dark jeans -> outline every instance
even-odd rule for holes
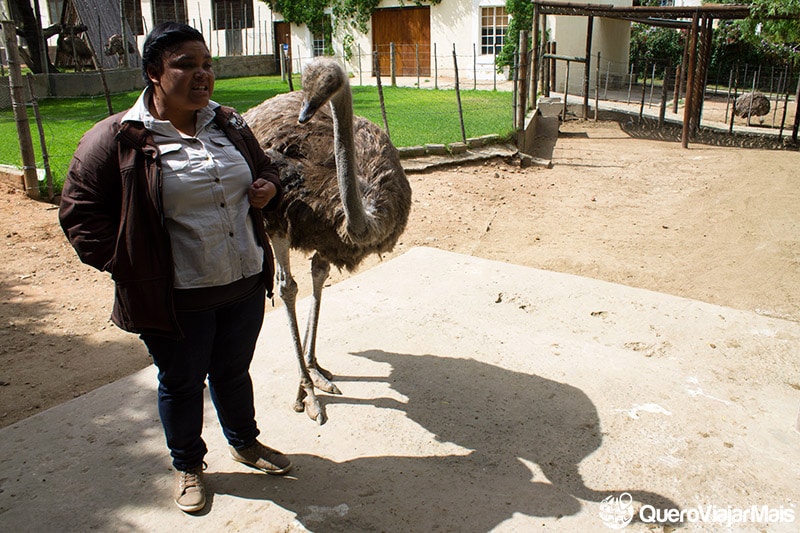
[[[141,335],[158,369],[158,408],[175,469],[183,470],[202,464],[207,448],[201,436],[203,423],[203,391],[207,377],[211,396],[224,434],[229,444],[239,449],[251,445],[259,433],[256,423],[252,383],[249,368],[264,316],[265,293],[263,286],[255,293],[240,301],[207,311],[178,311],[177,316],[185,337],[180,341],[152,335]]]

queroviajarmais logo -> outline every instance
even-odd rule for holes
[[[605,526],[614,529],[622,529],[629,525],[633,518],[634,514],[633,497],[626,492],[621,494],[617,497],[613,495],[604,498],[600,503],[600,510],[599,515]]]

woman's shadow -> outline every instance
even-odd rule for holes
[[[628,491],[636,502],[660,509],[677,508],[676,504],[658,494],[616,486],[588,488],[579,471],[579,463],[602,445],[602,434],[596,407],[580,389],[538,376],[511,371],[474,360],[388,353],[376,350],[353,354],[392,366],[388,378],[350,378],[350,382],[386,380],[395,391],[409,399],[406,404],[392,399],[359,400],[328,396],[327,402],[354,404],[398,410],[434,435],[436,441],[452,443],[469,450],[456,455],[414,457],[386,456],[359,458],[339,463],[311,456],[295,456],[296,477],[269,485],[275,488],[266,491],[261,477],[243,474],[210,474],[209,485],[213,492],[271,501],[296,513],[299,520],[311,530],[428,530],[488,531],[517,513],[538,517],[559,517],[577,514],[582,508],[580,500],[599,502],[609,496]],[[430,449],[430,442],[418,442],[419,450]],[[415,442],[405,442],[403,447],[413,447]]]

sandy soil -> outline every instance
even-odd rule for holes
[[[528,266],[591,277],[797,321],[800,316],[800,195],[797,170],[800,157],[796,151],[775,151],[694,144],[686,151],[677,143],[629,136],[617,123],[565,122],[553,154],[554,168],[523,168],[499,159],[409,174],[415,197],[408,229],[391,257],[416,246],[428,246]],[[110,278],[80,263],[60,231],[55,206],[30,200],[17,190],[0,190],[0,409],[0,428],[147,366],[151,362],[137,337],[117,330],[108,320],[113,296]],[[294,268],[304,294],[308,293],[305,257],[297,255]],[[344,279],[348,273],[333,273],[331,284]],[[382,260],[376,257],[365,262],[362,271]]]

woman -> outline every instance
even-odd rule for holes
[[[62,228],[83,262],[111,273],[116,286],[112,319],[120,328],[140,335],[158,369],[158,408],[176,474],[175,502],[182,511],[197,512],[206,505],[202,476],[207,448],[202,438],[203,392],[205,378],[233,459],[270,474],[285,474],[292,466],[287,457],[255,440],[258,435],[249,367],[264,317],[265,292],[271,297],[274,271],[272,252],[264,228],[262,211],[276,208],[282,195],[278,173],[239,114],[210,100],[215,85],[210,54],[200,33],[187,25],[170,22],[155,27],[146,39],[143,50],[143,73],[147,86],[131,109],[103,120],[85,134],[74,154],[63,189],[59,215]]]

